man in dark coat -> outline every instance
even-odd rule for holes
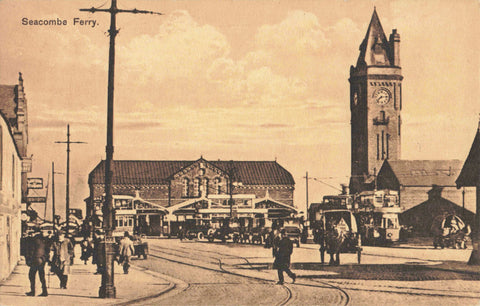
[[[36,234],[27,241],[25,259],[26,259],[26,263],[30,268],[29,272],[29,276],[31,291],[25,294],[28,296],[35,296],[35,277],[38,270],[40,281],[42,285],[42,292],[39,296],[48,296],[47,288],[45,278],[45,272],[44,268],[49,258],[50,246],[50,242],[45,233],[39,234],[40,230],[36,228]]]
[[[291,279],[293,284],[296,279],[296,275],[289,269],[290,265],[290,258],[293,251],[293,243],[286,235],[285,229],[282,229],[279,235],[280,240],[274,246],[274,255],[275,259],[273,264],[273,268],[277,269],[279,281],[278,280],[277,284],[284,284],[284,279],[283,272],[284,270]]]

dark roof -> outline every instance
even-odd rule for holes
[[[479,129],[478,129],[472,145],[468,156],[458,177],[456,181],[457,187],[461,187],[463,186],[468,187],[477,186],[480,173],[480,122],[479,124]]]
[[[460,160],[397,160],[395,161],[387,161],[395,175],[400,185],[407,186],[430,186],[434,185],[443,186],[455,186],[455,180],[461,169],[462,163]]]
[[[15,110],[17,106],[16,103],[16,85],[0,85],[0,110],[9,120],[16,119],[16,115]]]
[[[376,10],[374,10],[366,35],[359,48],[360,52],[359,57],[357,61],[357,66],[362,63],[364,63],[368,66],[376,64],[372,62],[372,50],[376,44],[381,45],[381,51],[385,56],[386,61],[385,65],[389,65],[390,54],[391,54],[390,46],[383,29],[378,16]]]
[[[182,169],[196,162],[197,161],[154,161],[132,160],[114,160],[114,184],[166,184],[168,179],[173,175]],[[236,180],[242,182],[243,185],[295,185],[292,175],[275,161],[205,161],[227,173],[233,167]],[[104,182],[104,166],[105,162],[101,161],[92,171],[89,176],[89,184],[101,184]]]

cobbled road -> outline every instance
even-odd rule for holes
[[[367,248],[363,256],[361,265],[354,264],[356,257],[352,254],[343,254],[342,265],[338,267],[323,266],[318,263],[318,251],[312,246],[303,246],[294,249],[292,269],[299,276],[293,285],[287,275],[285,285],[276,285],[276,270],[271,269],[272,258],[271,251],[260,246],[228,243],[209,243],[205,241],[180,241],[176,239],[149,240],[150,254],[147,260],[133,260],[135,267],[161,274],[172,284],[172,290],[141,301],[138,305],[312,305],[478,305],[480,300],[480,290],[478,286],[480,271],[459,271],[445,267],[445,261],[439,252],[423,259],[428,252],[420,252],[381,248]]]

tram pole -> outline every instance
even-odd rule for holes
[[[80,9],[80,11],[87,11],[92,13],[99,12],[106,12],[110,14],[110,26],[109,33],[110,37],[109,50],[108,83],[107,108],[107,125],[106,148],[105,173],[105,201],[103,205],[103,227],[105,231],[105,240],[101,243],[104,245],[105,257],[104,270],[102,274],[102,281],[99,290],[99,297],[104,298],[116,298],[116,290],[114,284],[114,252],[113,248],[114,240],[112,234],[114,228],[113,187],[113,151],[114,153],[113,138],[114,106],[114,75],[115,53],[115,38],[119,31],[116,28],[116,16],[118,13],[149,14],[163,15],[160,13],[135,9],[131,10],[117,9],[117,0],[111,0],[111,7],[107,9],[92,8],[88,9]]]

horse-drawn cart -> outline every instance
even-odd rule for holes
[[[361,261],[361,251],[362,253],[361,240],[358,231],[355,217],[351,211],[347,209],[323,207],[319,206],[319,208],[312,217],[312,230],[313,228],[315,242],[320,245],[320,252],[322,264],[324,263],[324,256],[326,251],[330,256],[330,265],[340,265],[340,253],[356,253],[359,265]]]

